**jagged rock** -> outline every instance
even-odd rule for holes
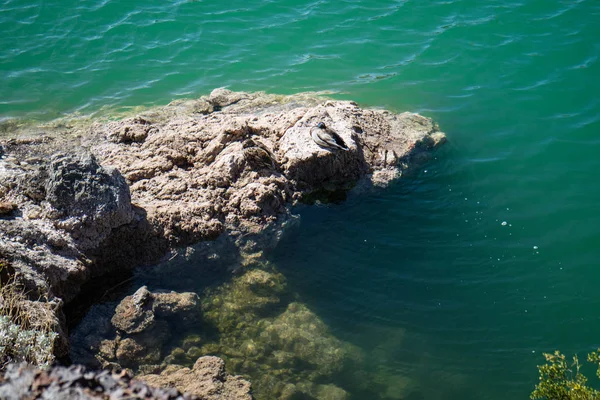
[[[9,157],[0,158],[0,194],[10,200],[10,204],[19,204],[19,213],[8,219],[0,219],[0,255],[12,265],[13,275],[35,305],[41,298],[50,304],[60,304],[52,308],[39,323],[51,326],[60,334],[54,350],[59,357],[68,353],[62,309],[63,300],[67,302],[74,298],[80,288],[93,274],[89,259],[84,255],[86,251],[98,247],[101,242],[108,237],[113,229],[130,221],[132,214],[128,186],[117,170],[102,168],[90,153],[67,155],[59,153],[45,160],[32,157],[25,163]],[[40,142],[29,140],[21,143],[20,156],[31,155],[27,148],[33,146],[40,146]]]
[[[112,318],[112,324],[118,329],[128,334],[132,334],[139,333],[151,327],[155,324],[155,317],[153,309],[153,299],[152,295],[148,290],[146,286],[139,288],[132,296],[128,296],[116,307],[115,314]]]
[[[347,190],[361,179],[376,185],[383,185],[399,176],[420,153],[443,142],[444,136],[430,119],[411,113],[395,114],[386,111],[362,109],[352,102],[332,101],[310,94],[287,96],[234,92],[217,88],[209,96],[194,100],[176,102],[121,121],[56,123],[44,127],[45,136],[12,140],[2,144],[5,153],[1,160],[0,175],[5,178],[0,195],[17,205],[24,218],[30,220],[51,221],[68,234],[67,242],[72,239],[79,250],[88,251],[111,264],[133,264],[145,253],[158,257],[167,244],[182,245],[215,238],[224,233],[241,240],[240,247],[246,246],[245,239],[254,244],[254,252],[277,238],[268,231],[279,228],[289,217],[289,206],[299,199],[320,191]],[[311,139],[310,128],[322,121],[339,134],[350,147],[348,152],[333,152],[320,148]],[[127,186],[116,171],[110,168],[117,168],[127,180],[136,209],[130,210]],[[67,140],[74,155],[52,155],[65,149]],[[71,144],[73,135],[79,135],[80,146]]]
[[[364,110],[352,102],[334,101],[303,95],[285,97],[258,93],[239,93],[217,88],[210,96],[191,102],[186,106],[180,103],[140,117],[157,127],[137,146],[99,140],[90,142],[90,149],[104,164],[118,167],[131,184],[132,195],[135,203],[144,205],[149,220],[173,243],[184,244],[206,239],[213,239],[224,232],[241,237],[273,228],[278,220],[286,217],[289,205],[301,197],[320,190],[347,190],[359,180],[365,179],[376,185],[384,185],[396,178],[409,166],[411,158],[439,144],[444,136],[430,119],[411,113],[395,114],[380,110]],[[310,129],[322,120],[345,140],[350,150],[346,152],[333,152],[320,148],[311,140]],[[200,115],[192,110],[205,102],[220,110]],[[112,129],[112,124],[95,128],[94,132],[104,134]]]
[[[7,400],[35,399],[59,399],[64,400],[123,399],[174,400],[201,400],[216,399],[211,393],[205,393],[199,390],[196,394],[185,394],[172,387],[162,389],[151,386],[143,382],[134,379],[126,373],[118,373],[106,371],[92,371],[76,365],[69,367],[53,367],[48,370],[41,370],[31,366],[11,364],[0,378],[0,398]],[[240,391],[229,390],[231,396],[226,399],[237,400],[252,399],[249,395],[245,395]],[[222,371],[215,371],[215,376],[219,373]],[[224,397],[215,397],[219,399],[225,399]]]
[[[103,367],[112,366],[136,369],[141,366],[159,364],[163,359],[163,347],[171,337],[171,333],[199,321],[201,317],[200,302],[196,293],[159,292],[151,292],[144,285],[132,295],[124,298],[111,313],[109,306],[99,306],[92,309],[73,333],[70,339],[77,344],[77,350],[72,356],[77,363],[98,364]]]
[[[45,183],[46,200],[57,213],[59,221],[56,225],[71,234],[81,250],[96,248],[110,233],[113,229],[130,222],[133,217],[131,206],[129,188],[117,169],[101,167],[93,155],[85,153],[79,156],[69,155],[57,155],[53,156],[47,168],[48,177]]]
[[[161,292],[151,293],[145,285],[135,292],[132,296],[128,296],[116,307],[115,314],[112,318],[112,322],[115,327],[127,334],[134,334],[142,332],[154,326],[155,322],[157,318],[176,318],[180,321],[187,322],[196,322],[200,317],[200,302],[196,293]]]
[[[239,399],[250,400],[252,399],[250,383],[238,376],[232,376],[226,373],[224,361],[218,357],[206,356],[198,359],[192,368],[182,368],[175,365],[170,366],[158,375],[146,375],[138,377],[152,386],[161,386],[174,387],[182,391],[200,396],[204,399],[209,400],[215,400],[228,399],[235,400]]]
[[[37,296],[59,297],[68,302],[76,295],[81,285],[93,275],[90,260],[84,255],[86,251],[95,249],[111,234],[112,230],[131,221],[132,213],[128,186],[117,170],[113,168],[104,168],[99,165],[94,156],[88,153],[75,154],[54,154],[47,161],[40,159],[24,164],[10,158],[0,159],[0,193],[19,206],[22,215],[9,219],[0,219],[0,254],[12,263],[33,298]],[[41,145],[34,141],[26,141],[22,146],[28,147]],[[19,151],[29,154],[27,149],[19,147]]]

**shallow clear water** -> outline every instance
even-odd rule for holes
[[[128,107],[143,104],[164,104],[175,98],[203,95],[215,87],[283,93],[328,90],[366,105],[419,112],[438,121],[450,142],[416,174],[379,193],[349,199],[342,205],[302,208],[301,228],[291,232],[271,256],[293,287],[339,336],[379,355],[379,368],[411,377],[411,399],[498,399],[527,397],[537,379],[535,365],[541,363],[543,351],[585,352],[600,346],[599,296],[600,224],[600,95],[600,4],[597,0],[381,1],[352,0],[340,1],[149,1],[141,2],[12,0],[0,4],[0,117],[49,118],[75,111],[90,113],[104,106]]]

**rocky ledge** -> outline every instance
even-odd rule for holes
[[[180,101],[115,120],[103,119],[74,119],[21,128],[0,144],[0,288],[18,288],[22,294],[17,301],[7,301],[7,296],[16,290],[1,290],[0,314],[15,316],[15,303],[27,301],[27,307],[18,306],[16,310],[29,310],[11,322],[34,332],[42,330],[55,332],[53,351],[56,356],[66,356],[69,350],[62,306],[74,300],[83,286],[93,278],[146,264],[155,264],[163,257],[191,245],[217,239],[228,244],[228,257],[256,258],[263,249],[274,245],[286,224],[294,219],[289,209],[297,202],[327,201],[333,193],[384,186],[400,176],[414,164],[422,162],[446,138],[433,121],[417,114],[365,109],[350,101],[334,101],[310,94],[283,96],[216,89],[208,96],[193,100]],[[311,131],[320,121],[347,146],[347,151],[322,148],[311,138]],[[124,334],[145,321],[122,321],[133,326],[117,326]]]

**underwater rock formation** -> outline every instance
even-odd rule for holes
[[[345,399],[349,396],[346,390],[333,384],[334,377],[350,369],[360,369],[364,357],[360,349],[333,336],[323,321],[288,290],[285,278],[270,265],[256,263],[246,271],[221,285],[208,289],[201,298],[192,293],[168,293],[170,299],[166,302],[165,293],[152,293],[144,286],[115,306],[108,304],[94,306],[72,335],[74,361],[119,369],[130,368],[138,378],[154,385],[169,384],[189,393],[197,393],[187,385],[193,385],[193,373],[199,357],[217,355],[223,358],[230,372],[250,378],[258,399],[291,399],[296,398],[329,399]],[[166,303],[170,311],[164,312]]]
[[[218,341],[201,346],[201,351],[206,354],[218,354],[224,358],[230,370],[251,378],[259,398],[270,399],[306,398],[323,399],[347,399],[347,391],[330,383],[335,375],[350,367],[359,368],[363,356],[358,348],[334,337],[320,318],[305,305],[296,301],[293,295],[287,291],[285,277],[271,268],[263,269],[253,269],[208,293],[202,302],[205,320],[215,326],[219,332]]]

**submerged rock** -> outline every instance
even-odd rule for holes
[[[252,269],[237,277],[233,278],[231,282],[223,285],[207,295],[202,302],[204,318],[216,326],[219,331],[224,332],[243,329],[257,329],[256,322],[258,318],[272,315],[279,310],[286,288],[285,279],[281,273],[275,272],[270,272],[260,269]]]
[[[71,339],[76,345],[76,351],[71,355],[76,362],[104,367],[137,369],[160,364],[164,361],[163,349],[174,332],[194,326],[201,320],[200,302],[196,293],[152,292],[145,286],[137,290],[133,295],[125,297],[117,306],[104,305],[93,308],[73,333]]]
[[[216,354],[222,356],[231,370],[251,378],[259,399],[286,399],[301,398],[324,399],[346,399],[346,391],[330,383],[325,385],[313,383],[332,382],[335,375],[350,367],[359,368],[363,357],[358,348],[334,337],[320,318],[305,305],[296,301],[289,302],[293,297],[286,289],[284,277],[278,272],[253,269],[208,294],[203,300],[204,318],[219,329],[218,343],[204,345],[201,349],[205,354]]]

